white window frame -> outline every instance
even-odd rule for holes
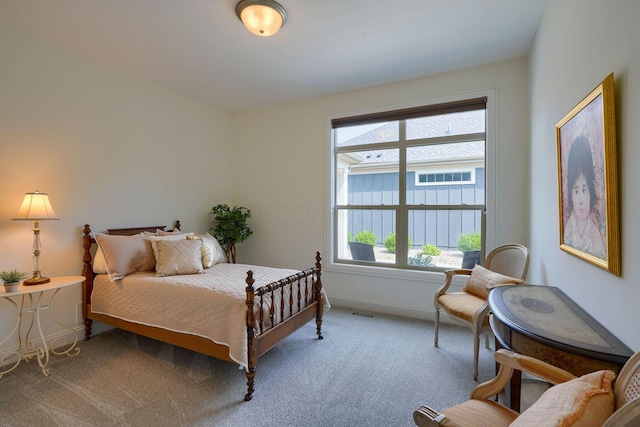
[[[325,221],[325,245],[324,270],[330,272],[340,272],[379,277],[414,279],[423,279],[425,274],[441,276],[442,272],[419,271],[392,267],[355,265],[342,262],[336,262],[334,228],[335,228],[333,206],[335,205],[334,194],[336,172],[332,123],[335,119],[386,112],[395,110],[453,102],[482,97],[486,97],[485,156],[485,224],[483,237],[484,241],[484,247],[494,247],[496,243],[496,193],[497,139],[497,88],[493,87],[484,89],[462,92],[456,94],[422,99],[404,103],[383,105],[375,107],[351,110],[327,114],[325,124],[325,155],[329,165],[325,169],[325,194],[327,206]]]

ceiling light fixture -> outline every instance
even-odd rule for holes
[[[250,32],[259,36],[270,36],[276,33],[286,22],[287,14],[284,8],[279,4],[272,0],[241,0],[236,7],[236,14]]]

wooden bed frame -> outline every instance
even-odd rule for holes
[[[256,367],[258,358],[295,331],[315,318],[318,339],[323,339],[321,332],[323,305],[321,301],[321,253],[316,251],[315,266],[294,275],[255,289],[252,270],[247,272],[246,303],[248,308],[246,318],[247,337],[248,341],[247,392],[244,399],[250,401],[254,391]],[[176,332],[126,321],[106,315],[91,312],[91,297],[93,286],[94,273],[92,267],[91,247],[95,242],[89,225],[85,223],[83,231],[83,269],[82,274],[86,279],[83,286],[83,311],[85,330],[85,340],[90,339],[92,321],[97,321],[144,336],[211,356],[220,359],[236,363],[229,356],[228,346],[217,344],[208,339],[195,335]],[[262,330],[264,310],[260,310],[260,318],[256,320],[253,308],[255,304],[265,305],[262,296],[273,295],[276,290],[282,291],[288,287],[291,297],[288,302],[288,308],[283,300],[278,308],[272,303],[266,308],[271,315],[271,324],[275,312],[280,311],[282,321],[276,324],[270,329]],[[165,226],[108,229],[109,234],[118,235],[132,235],[147,231],[165,230]],[[301,295],[300,283],[307,283],[312,280],[312,295]],[[291,316],[293,306],[300,310]],[[175,228],[180,230],[180,222],[176,221]]]

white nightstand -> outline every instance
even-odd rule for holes
[[[0,298],[12,305],[16,311],[16,323],[9,335],[0,342],[0,346],[16,333],[18,338],[18,350],[4,355],[0,361],[0,365],[11,365],[8,369],[0,372],[0,379],[5,374],[15,369],[23,359],[28,361],[32,358],[36,357],[44,375],[49,375],[48,365],[50,352],[57,355],[76,356],[80,350],[76,345],[78,340],[76,332],[70,327],[55,319],[51,310],[55,296],[61,288],[81,283],[86,279],[82,276],[66,276],[51,278],[49,283],[27,286],[21,284],[16,292],[0,292]],[[57,350],[53,347],[63,347],[67,345],[66,339],[60,337],[53,340],[51,344],[47,344],[41,325],[41,311],[49,311],[54,322],[72,332],[75,337],[74,342],[65,350]],[[21,325],[24,313],[33,313],[27,332],[23,334]],[[34,327],[37,329],[41,343],[37,347],[31,335]],[[46,291],[53,291],[47,305],[42,298]],[[9,297],[21,297],[21,303],[17,303]],[[15,357],[16,361],[12,361]]]

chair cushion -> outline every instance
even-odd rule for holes
[[[614,410],[614,401],[611,383],[615,375],[612,371],[604,370],[587,374],[567,382],[556,385],[547,390],[534,404],[520,415],[510,426],[517,427],[532,427],[571,426],[575,427],[600,426],[611,416]]]
[[[450,419],[453,425],[481,427],[494,427],[509,426],[518,415],[518,413],[495,402],[490,400],[485,400],[471,399],[465,402],[446,409],[441,411],[446,417]]]
[[[464,292],[468,292],[485,299],[488,297],[487,287],[491,285],[516,284],[521,284],[525,282],[520,279],[502,275],[487,269],[477,264],[473,269],[468,281],[462,289]]]
[[[454,317],[462,319],[469,323],[473,323],[473,318],[477,311],[486,303],[486,299],[481,298],[467,292],[452,292],[441,295],[438,299],[438,303],[443,310]],[[488,326],[488,319],[486,316],[482,323]]]

